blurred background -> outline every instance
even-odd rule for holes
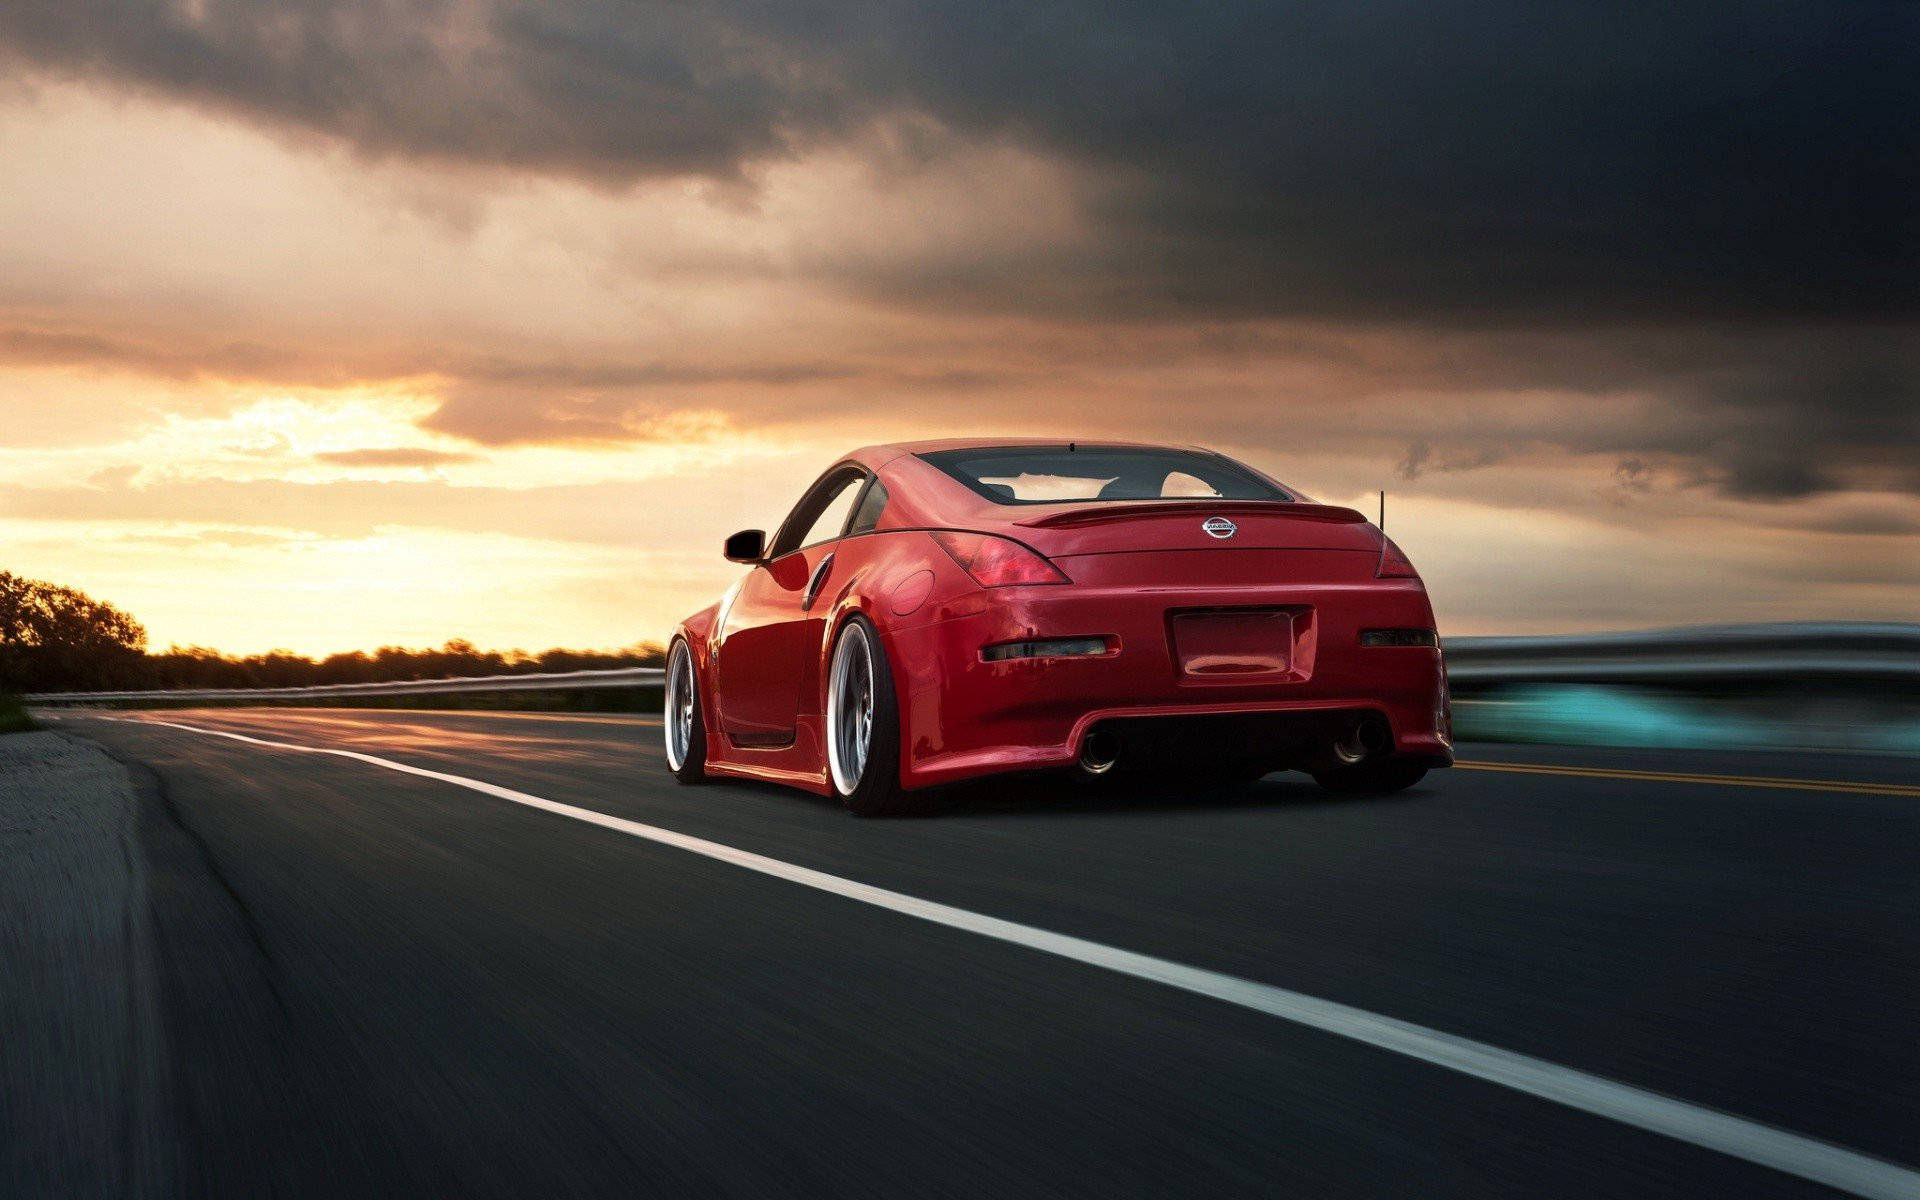
[[[1909,635],[1874,630],[1920,614],[1920,376],[1913,179],[1912,6],[1786,3],[1737,17],[1681,5],[1635,14],[1512,3],[1322,13],[1132,6],[1088,27],[1061,5],[706,7],[641,14],[599,5],[34,1],[0,11],[0,570],[76,589],[136,617],[165,680],[221,655],[258,661],[236,678],[289,679],[290,661],[455,645],[508,660],[562,646],[634,654],[729,584],[723,535],[776,521],[815,473],[852,445],[954,433],[1198,441],[1242,458],[1320,499],[1372,511],[1385,488],[1391,532],[1423,570],[1460,672],[1463,728],[1512,736],[1667,736],[1713,739],[1909,745],[1910,721]],[[1754,665],[1696,674],[1658,638],[1647,671],[1476,677],[1492,638],[1783,622],[1796,627],[1739,636]],[[19,671],[15,690],[77,685],[82,676]],[[1829,649],[1845,653],[1852,674],[1808,670]]]

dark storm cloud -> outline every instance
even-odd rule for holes
[[[1920,492],[1920,471],[1914,468],[1920,453],[1920,360],[1912,334],[1806,365],[1803,370],[1737,384],[1717,397],[1732,433],[1723,445],[1727,473],[1723,487],[1729,494],[1764,499],[1795,498],[1834,488],[1840,475],[1865,468],[1883,488]]]
[[[832,282],[930,311],[1017,310],[1127,338],[1156,320],[1249,343],[1187,350],[1321,363],[1332,403],[1427,387],[1448,411],[1436,430],[1378,434],[1405,474],[1471,470],[1539,444],[1623,462],[1619,490],[1642,488],[1655,472],[1747,499],[1786,500],[1843,488],[1920,489],[1920,4],[1787,0],[1762,5],[1561,3],[1532,0],[1181,4],[1160,0],[977,0],[973,3],[725,0],[696,5],[598,0],[10,0],[0,6],[0,53],[52,70],[155,91],[282,128],[343,139],[364,152],[566,175],[605,184],[690,175],[737,181],[751,164],[863,139],[878,122],[923,132],[893,146],[884,169],[909,172],[954,139],[1014,142],[1071,166],[1088,235],[1053,247],[968,245],[934,260],[882,253],[800,261]],[[29,330],[0,333],[0,358],[114,362],[163,374],[269,378],[439,374],[451,383],[428,428],[482,443],[659,438],[684,393],[709,385],[748,415],[801,406],[810,384],[844,380],[855,397],[942,390],[942,381],[876,362],[684,363],[483,357],[441,347],[321,352],[237,344],[183,349]],[[1343,340],[1291,348],[1246,331],[1268,317],[1442,339],[1428,359],[1342,361]],[[1531,389],[1647,400],[1637,412],[1598,419],[1573,399],[1533,426],[1482,425],[1480,397]],[[950,368],[1008,388],[1021,385],[1005,362],[979,357]],[[1193,406],[1257,434],[1254,410]],[[1100,357],[1068,337],[1058,366],[1070,371]]]
[[[803,89],[780,79],[780,56],[758,53],[727,26],[680,5],[511,4],[469,0],[15,0],[0,8],[0,37],[24,59],[152,87],[244,113],[347,138],[370,152],[410,154],[620,177],[687,173],[730,174],[740,162],[775,150],[781,114],[805,110]]]
[[[1914,305],[1916,133],[1920,125],[1920,8],[1911,4],[1796,0],[1765,5],[1398,2],[1322,5],[980,0],[969,4],[732,0],[700,5],[570,0],[13,0],[0,8],[0,41],[28,60],[151,87],[354,142],[368,151],[472,161],[615,180],[690,174],[732,177],[743,164],[846,135],[887,114],[925,113],[959,135],[1011,138],[1083,164],[1103,245],[1057,263],[1013,262],[932,278],[875,278],[904,294],[1007,303],[1024,298],[1068,306],[1475,320],[1912,311]]]
[[[1790,500],[1849,486],[1920,493],[1920,474],[1913,467],[1920,450],[1920,349],[1911,331],[1866,329],[1799,334],[1757,332],[1736,363],[1704,356],[1656,383],[1670,407],[1670,416],[1571,439],[1569,448],[1603,452],[1643,453],[1653,451],[1694,459],[1706,481],[1732,497],[1761,500]]]
[[[1410,481],[1434,471],[1473,470],[1499,462],[1517,445],[1543,445],[1578,454],[1619,456],[1615,484],[1626,491],[1646,490],[1652,471],[1646,455],[1687,464],[1678,481],[1747,500],[1780,501],[1848,488],[1920,494],[1920,336],[1901,327],[1820,327],[1609,332],[1581,337],[1504,335],[1419,365],[1397,364],[1394,369],[1467,399],[1538,388],[1574,395],[1526,427],[1466,418],[1447,432],[1445,447],[1423,438],[1409,443],[1396,471]],[[1646,398],[1633,412],[1601,404],[1609,395]],[[1580,393],[1590,393],[1597,406],[1583,411]]]

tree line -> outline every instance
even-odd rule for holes
[[[238,657],[203,647],[172,647],[161,653],[148,653],[146,630],[127,613],[73,589],[0,571],[0,691],[23,693],[67,691],[282,687],[536,673],[663,665],[662,647],[645,643],[614,651],[551,649],[542,652],[482,651],[466,640],[454,639],[433,650],[390,646],[313,658],[282,651]]]

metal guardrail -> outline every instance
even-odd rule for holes
[[[1709,626],[1571,636],[1447,638],[1445,643],[1451,680],[1468,686],[1529,682],[1629,682],[1662,683],[1808,681],[1920,681],[1920,624],[1823,622]],[[659,685],[665,673],[656,667],[619,669],[281,688],[49,693],[23,697],[36,704],[203,700],[260,702],[372,696],[435,695],[471,692],[561,691]]]
[[[40,704],[202,700],[260,701],[487,692],[554,691],[619,688],[662,684],[665,672],[659,668],[623,668],[555,673],[486,676],[256,689],[190,689],[48,693],[24,695],[25,702]]]
[[[1813,680],[1920,680],[1920,624],[1833,622],[1805,622],[1687,627],[1619,633],[1562,636],[1447,638],[1446,643],[1450,679],[1468,685],[1531,682],[1807,682]]]

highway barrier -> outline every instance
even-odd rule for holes
[[[1799,684],[1815,681],[1920,681],[1920,624],[1824,622],[1710,626],[1564,636],[1446,637],[1450,680],[1462,689],[1532,682],[1674,684],[1732,683]],[[291,688],[150,690],[43,693],[23,697],[34,704],[178,701],[272,702],[348,697],[431,695],[474,692],[548,691],[661,686],[664,672],[656,667],[341,684]]]
[[[1920,681],[1920,624],[1845,622],[1801,622],[1687,627],[1630,632],[1559,636],[1446,638],[1450,679],[1457,685],[1495,685],[1527,682],[1676,684],[1693,685],[1713,682],[1756,683],[1889,680]]]
[[[1464,739],[1743,748],[1808,747],[1920,753],[1920,623],[1799,622],[1674,628],[1631,632],[1556,636],[1445,638],[1458,734]],[[616,669],[279,688],[69,692],[25,696],[36,705],[321,704],[352,698],[454,697],[472,693],[547,693],[556,705],[602,704],[586,693],[663,687],[663,671],[657,668]]]
[[[1451,638],[1446,641],[1457,735],[1466,740],[1763,750],[1791,748],[1920,754],[1920,624],[1805,622],[1698,627],[1575,636]]]

